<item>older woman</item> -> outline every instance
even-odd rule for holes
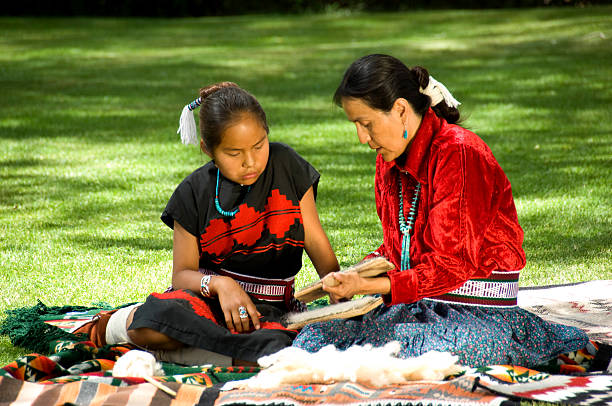
[[[383,244],[369,256],[385,256],[397,269],[377,278],[363,278],[355,273],[333,274],[339,285],[325,288],[335,298],[349,298],[358,294],[382,294],[386,304],[360,318],[311,324],[303,329],[293,344],[313,352],[330,343],[343,350],[354,343],[380,345],[396,339],[402,343],[401,357],[416,356],[430,350],[449,351],[459,356],[461,364],[472,366],[509,363],[530,366],[551,358],[561,353],[583,348],[588,342],[587,336],[578,329],[547,322],[516,306],[519,272],[524,267],[523,232],[519,224],[509,181],[487,145],[475,134],[456,124],[460,118],[458,103],[443,85],[434,80],[423,67],[409,68],[393,56],[374,54],[357,59],[347,70],[333,98],[356,127],[359,141],[377,152],[375,183],[376,207],[383,227]]]

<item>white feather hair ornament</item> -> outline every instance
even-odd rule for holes
[[[184,107],[181,114],[179,121],[179,127],[177,131],[180,134],[182,143],[186,145],[191,144],[198,145],[198,140],[197,129],[194,116],[193,111],[194,110],[201,105],[201,98],[197,98],[192,102]]]
[[[454,97],[446,87],[440,82],[431,76],[430,75],[428,85],[425,89],[421,88],[418,90],[423,94],[428,95],[431,99],[431,105],[434,106],[438,104],[443,101],[450,107],[457,108],[461,103],[457,100]]]

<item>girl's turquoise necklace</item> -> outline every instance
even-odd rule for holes
[[[219,194],[220,176],[220,172],[218,168],[217,171],[216,189],[215,196],[215,206],[218,213],[222,215],[227,217],[231,217],[233,216],[238,212],[238,208],[232,211],[226,211],[221,208],[219,200]],[[246,193],[243,199],[243,200],[238,206],[243,203],[246,198],[246,196],[249,192],[251,188],[251,185],[249,185]]]
[[[411,205],[411,206],[407,223],[404,217],[403,200],[403,186],[401,180],[401,174],[398,174],[399,194],[399,227],[402,234],[402,239],[401,266],[401,271],[410,269],[410,232],[413,227],[416,214],[418,199],[421,187],[421,183],[417,183]]]

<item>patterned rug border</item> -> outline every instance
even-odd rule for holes
[[[214,406],[244,405],[249,406],[274,405],[294,406],[315,405],[333,406],[338,405],[363,406],[390,405],[414,406],[419,405],[444,406],[499,406],[508,401],[507,397],[498,395],[482,389],[476,388],[477,377],[465,376],[448,381],[438,382],[415,381],[402,385],[397,385],[380,388],[373,388],[350,382],[344,382],[327,385],[318,384],[308,385],[288,385],[267,390],[234,389],[226,391],[222,390]]]

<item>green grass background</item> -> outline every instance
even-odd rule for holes
[[[290,144],[322,172],[318,202],[321,219],[342,266],[352,265],[382,242],[373,196],[374,153],[358,143],[353,126],[330,99],[345,69],[356,58],[369,53],[390,53],[410,65],[424,65],[460,99],[466,126],[481,136],[491,147],[513,185],[519,219],[525,231],[526,266],[520,283],[525,286],[612,278],[611,242],[612,118],[612,7],[477,11],[422,11],[382,14],[335,13],[299,16],[253,16],[186,19],[139,19],[83,18],[57,19],[0,18],[0,311],[41,302],[49,305],[107,303],[115,305],[138,300],[169,285],[171,269],[171,232],[158,218],[178,182],[208,159],[194,147],[181,146],[176,130],[181,108],[196,97],[199,87],[221,80],[233,80],[256,95],[269,116],[272,140]],[[0,364],[4,365],[23,353],[0,338]],[[315,273],[307,257],[297,285],[313,280]]]

